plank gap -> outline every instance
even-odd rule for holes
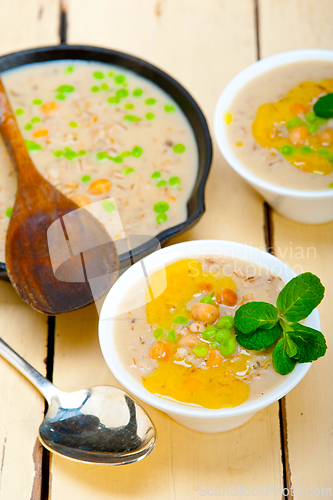
[[[283,473],[283,489],[282,498],[289,500],[293,499],[292,489],[291,474],[289,459],[287,424],[285,397],[279,400],[279,412],[280,432],[281,454]],[[274,230],[272,218],[272,208],[264,201],[264,233],[266,249],[268,253],[275,256],[274,241]]]
[[[254,4],[255,14],[254,16],[255,22],[256,42],[256,46],[257,60],[259,60],[261,59],[260,48],[260,39],[259,12],[259,3],[258,5],[259,0],[254,0]]]
[[[52,382],[53,380],[54,360],[55,338],[55,321],[56,321],[54,316],[48,316],[48,336],[47,345],[46,370],[46,378]],[[41,500],[49,500],[50,480],[50,453],[47,449],[43,447],[42,461],[41,494]],[[48,408],[47,402],[45,399],[45,405],[44,414],[45,416]]]
[[[66,44],[67,42],[67,30],[68,26],[67,9],[67,5],[66,0],[60,0],[60,12],[59,27],[59,31],[60,43],[62,44]]]

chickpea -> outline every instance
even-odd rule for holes
[[[167,361],[169,358],[170,353],[170,349],[169,345],[164,342],[158,341],[152,345],[152,346],[150,350],[150,357],[153,359],[157,359],[161,361]]]
[[[316,137],[322,145],[328,145],[333,143],[333,130],[329,128],[324,129],[324,130],[317,132]]]
[[[218,291],[216,295],[216,302],[220,304],[223,304],[230,307],[234,307],[237,303],[238,298],[237,293],[232,290],[228,288],[223,288]]]
[[[179,340],[179,345],[182,347],[188,347],[190,348],[194,347],[200,343],[200,342],[197,336],[189,333],[189,334],[186,335]]]
[[[72,200],[80,207],[84,207],[82,206],[88,205],[92,202],[91,201],[89,197],[84,195],[77,195],[72,198]]]
[[[305,127],[296,127],[291,131],[289,135],[289,139],[295,144],[300,143],[304,143],[308,136],[308,129]]]
[[[219,316],[219,311],[216,306],[210,304],[197,302],[198,303],[193,306],[191,311],[193,319],[196,321],[206,322],[210,324],[215,323]]]
[[[99,195],[107,193],[111,188],[112,184],[111,183],[108,179],[99,179],[93,182],[92,182],[89,188],[90,193],[95,195]]]

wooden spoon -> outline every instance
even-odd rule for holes
[[[115,246],[105,229],[87,210],[81,209],[72,201],[62,194],[39,174],[30,158],[28,151],[17,124],[0,78],[0,130],[17,171],[18,187],[16,198],[6,237],[6,263],[8,275],[14,287],[23,300],[42,313],[53,315],[84,307],[95,300],[111,287],[116,278],[118,267],[118,259]],[[49,250],[47,231],[50,227],[49,240],[51,246]],[[92,293],[91,284],[93,282],[94,294]]]

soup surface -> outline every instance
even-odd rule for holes
[[[209,408],[236,407],[247,400],[255,399],[270,391],[285,379],[274,370],[272,363],[272,351],[274,346],[262,351],[249,351],[236,342],[233,321],[234,314],[240,305],[253,300],[262,300],[275,304],[277,296],[283,285],[282,281],[267,269],[236,259],[211,256],[205,258],[195,258],[178,261],[155,273],[151,278],[149,291],[144,281],[137,283],[128,293],[114,324],[116,348],[123,364],[132,376],[139,381],[151,392],[158,396],[181,403]]]
[[[303,190],[324,190],[333,188],[333,120],[316,117],[312,109],[318,98],[333,91],[333,62],[305,61],[272,69],[260,75],[241,89],[232,102],[226,118],[227,125],[227,136],[234,153],[246,168],[265,180],[284,187]]]
[[[2,75],[4,84],[23,136],[36,167],[45,178],[81,207],[111,197],[115,199],[125,234],[154,235],[185,220],[187,216],[186,204],[195,183],[198,167],[198,153],[194,134],[184,114],[171,97],[160,88],[148,80],[120,67],[100,63],[68,60],[31,65],[6,72]],[[14,169],[0,136],[0,261],[4,261],[5,236],[15,197],[17,183]]]

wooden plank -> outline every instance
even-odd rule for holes
[[[333,49],[333,38],[332,33],[333,11],[331,0],[259,0],[259,21],[260,47],[261,57],[266,57],[281,52],[292,50],[315,48]]]
[[[21,0],[12,0],[9,2],[5,0],[0,0],[0,7],[1,11],[0,22],[1,41],[0,46],[1,55],[7,53],[19,50],[27,49],[35,46],[50,45],[59,43],[58,36],[59,18],[60,14],[59,5],[59,0]]]
[[[245,66],[253,62],[256,56],[256,44],[253,2],[242,0],[237,3],[226,0],[189,1],[125,0],[111,3],[106,0],[98,0],[85,4],[85,10],[79,0],[70,0],[69,5],[69,42],[101,45],[127,51],[155,63],[173,75],[188,88],[202,107],[212,128],[213,111],[219,94],[230,79]],[[65,498],[79,498],[85,500],[131,497],[137,499],[195,499],[207,488],[229,488],[231,496],[231,487],[256,488],[267,485],[282,486],[278,408],[276,404],[258,414],[242,427],[226,433],[214,434],[202,434],[185,429],[160,412],[146,406],[157,428],[159,437],[157,447],[147,459],[127,467],[110,468],[70,463],[55,455],[52,459],[51,495],[53,500]],[[186,239],[205,238],[232,239],[264,247],[262,199],[234,174],[223,159],[215,146],[215,157],[206,193],[207,211],[201,222],[186,235]],[[73,390],[97,384],[118,384],[103,361],[98,344],[97,331],[98,318],[94,308],[90,308],[57,318],[54,366],[54,381],[63,390]],[[268,490],[267,498],[279,498],[279,494]]]
[[[22,500],[31,496],[33,489],[36,495],[32,499],[39,500],[40,486],[41,451],[40,446],[37,442],[38,428],[43,419],[44,409],[44,399],[29,382],[4,360],[0,357],[0,465],[0,500]],[[2,338],[38,370],[45,374],[45,364],[47,336],[47,318],[33,311],[21,301],[9,283],[0,281],[0,330]]]
[[[303,381],[286,398],[287,426],[291,479],[296,495],[303,497],[313,495],[324,497],[332,495],[332,489],[327,492],[321,488],[332,488],[333,439],[332,428],[333,406],[331,389],[333,381],[332,366],[333,355],[330,348],[325,357],[315,363]],[[259,7],[260,45],[262,56],[267,56],[280,51],[305,48],[314,48],[333,49],[332,25],[333,15],[332,2],[328,0],[260,0]],[[326,288],[325,298],[320,308],[322,330],[328,340],[329,346],[332,341],[331,325],[333,320],[332,308],[333,288],[333,273],[331,264],[333,239],[333,223],[314,226],[300,225],[273,213],[274,241],[276,255],[292,267],[296,272],[311,271],[321,278]]]
[[[44,410],[44,400],[26,379],[1,358],[0,363],[0,482],[0,500],[40,500],[41,485],[42,449],[37,440],[38,428],[43,418]],[[58,17],[58,0],[31,0],[27,2],[23,0],[0,0],[0,30],[1,34],[0,47],[0,55],[38,45],[57,43]],[[20,300],[9,283],[0,281],[0,335],[6,341],[34,366],[45,374],[45,365],[47,338],[47,318],[33,311]]]

